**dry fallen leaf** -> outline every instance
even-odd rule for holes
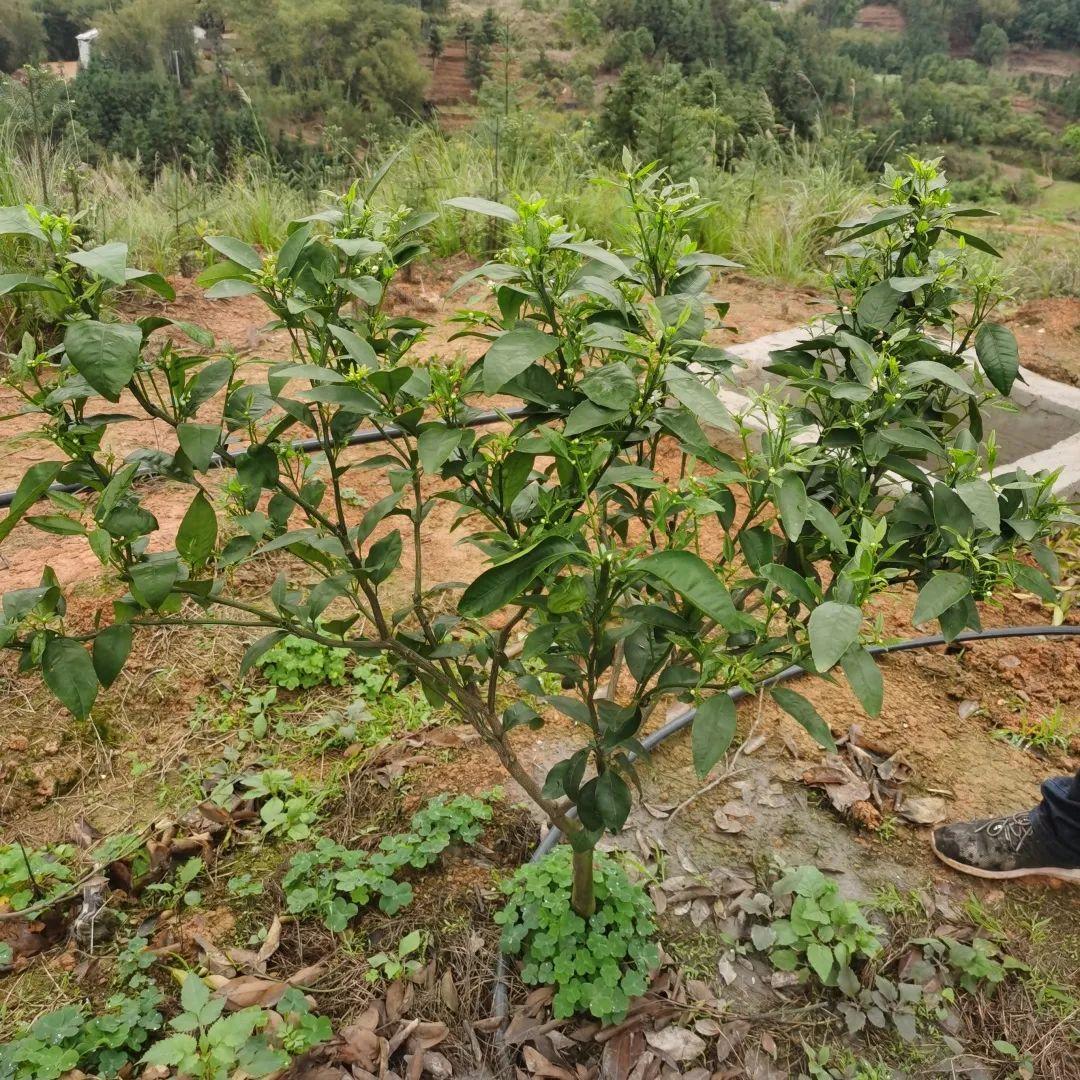
[[[898,808],[897,813],[906,820],[916,824],[927,825],[937,824],[945,820],[947,816],[947,809],[945,799],[938,797],[930,796],[928,797],[905,797]]]
[[[227,980],[217,991],[218,995],[224,997],[229,1008],[238,1010],[252,1006],[271,1007],[279,1000],[288,987],[287,982],[262,978],[255,976],[240,976]]]
[[[575,1075],[568,1070],[559,1066],[552,1062],[533,1046],[527,1045],[523,1048],[523,1056],[526,1067],[532,1075],[547,1078],[551,1080],[576,1080]]]
[[[276,913],[267,932],[266,937],[257,954],[257,962],[261,965],[265,965],[266,961],[275,954],[280,944],[281,932],[281,919]]]
[[[660,1031],[649,1031],[644,1034],[647,1044],[661,1054],[678,1063],[692,1060],[704,1053],[707,1044],[697,1035],[688,1029],[672,1025]]]

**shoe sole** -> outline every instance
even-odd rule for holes
[[[933,837],[931,837],[931,847],[936,857],[946,865],[964,874],[992,880],[1014,879],[1026,877],[1044,877],[1067,882],[1080,884],[1080,867],[1075,869],[1056,867],[1026,868],[998,871],[983,869],[959,862],[941,853],[936,846]]]

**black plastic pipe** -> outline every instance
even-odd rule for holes
[[[347,440],[348,447],[383,442],[407,433],[395,424],[381,429],[368,429],[356,433]],[[518,407],[501,412],[491,411],[481,413],[461,426],[467,427],[485,426],[508,419],[519,419],[531,413],[528,407]],[[322,450],[324,445],[316,438],[292,442],[292,449],[301,452],[310,452]],[[50,486],[49,492],[77,493],[88,490],[84,485],[72,484]],[[9,507],[14,499],[15,491],[0,492],[0,508]],[[139,478],[157,475],[150,467],[141,467],[135,475]],[[211,460],[211,467],[221,467],[224,462],[215,454]]]
[[[943,635],[928,635],[885,645],[873,646],[867,650],[874,654],[881,654],[922,649],[943,645],[1008,638],[1080,636],[1080,625],[1042,626],[993,628],[988,630],[963,632],[948,642]],[[641,740],[644,750],[650,751],[670,737],[682,731],[691,724],[696,714],[696,708],[687,709]],[[494,976],[493,1015],[505,1018],[508,1012],[508,992],[505,955],[499,951]],[[797,665],[792,665],[757,684],[752,692],[739,687],[730,688],[727,692],[733,701],[738,702],[756,691],[809,672]],[[552,851],[564,834],[559,828],[552,826],[531,855],[529,862],[537,862]],[[568,817],[576,817],[576,808],[572,807],[566,812]],[[639,756],[631,750],[627,756],[633,762]]]

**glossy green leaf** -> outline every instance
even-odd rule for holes
[[[720,692],[701,702],[696,711],[692,725],[691,738],[692,755],[695,769],[699,777],[705,777],[727,750],[735,736],[737,715],[734,702],[727,693]]]
[[[483,360],[484,388],[486,394],[497,394],[510,381],[540,359],[555,351],[559,345],[558,339],[532,327],[522,326],[506,332],[492,342]]]
[[[840,659],[841,667],[848,682],[863,708],[869,716],[875,717],[880,715],[883,703],[884,686],[881,671],[873,656],[864,647],[856,646],[849,649]]]
[[[53,636],[46,643],[41,662],[43,678],[47,686],[62,704],[79,720],[88,716],[98,693],[99,684],[89,652],[78,642],[69,638]]]
[[[858,607],[833,601],[827,601],[813,610],[808,621],[808,631],[814,664],[818,672],[822,673],[833,667],[850,647],[858,641],[862,620],[862,612]]]
[[[125,666],[132,647],[133,631],[129,624],[117,623],[106,628],[95,637],[92,648],[92,662],[98,680],[101,686],[107,688],[113,683]]]
[[[658,553],[645,558],[637,565],[641,571],[664,582],[689,603],[700,610],[730,632],[736,632],[747,627],[747,619],[735,607],[728,591],[708,564],[696,554],[688,551],[673,550]]]
[[[467,617],[481,618],[494,612],[512,601],[523,593],[537,577],[557,562],[564,560],[577,550],[573,542],[557,537],[547,537],[529,549],[492,567],[480,575],[463,593],[458,606],[459,613]]]
[[[0,522],[0,542],[7,536],[18,522],[35,503],[45,495],[64,463],[57,461],[43,461],[30,466],[24,474],[16,489],[6,516]]]
[[[64,340],[65,350],[72,364],[93,388],[109,400],[115,402],[132,378],[139,359],[143,333],[138,326],[120,323],[104,323],[93,320],[82,320],[69,324]]]
[[[975,349],[980,365],[991,383],[1003,396],[1008,396],[1019,373],[1019,352],[1015,336],[1009,328],[995,323],[984,323],[977,332],[975,338]]]
[[[178,530],[176,540],[176,548],[181,557],[191,566],[202,566],[213,552],[216,544],[218,529],[216,516],[212,506],[202,491],[198,491],[185,513]]]
[[[946,611],[969,594],[971,590],[971,583],[967,577],[953,572],[936,572],[920,590],[913,617],[913,623],[918,626],[938,618]]]
[[[836,745],[828,725],[820,715],[810,701],[800,694],[785,687],[777,686],[770,689],[770,694],[779,706],[799,723],[817,743],[831,752],[836,752]]]

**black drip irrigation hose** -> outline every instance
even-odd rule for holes
[[[867,650],[875,655],[923,649],[941,645],[1010,638],[1080,636],[1080,625],[1035,626],[995,628],[976,632],[963,632],[948,642],[943,635],[922,636],[890,644],[871,647]],[[693,721],[697,709],[690,707],[641,740],[644,750],[650,751],[670,737],[686,729]],[[494,974],[493,1015],[499,1017],[505,1022],[509,1009],[509,994],[506,956],[500,951],[498,955]],[[733,701],[737,702],[762,689],[807,673],[805,669],[797,665],[793,665],[758,683],[751,692],[739,687],[730,688],[727,692]],[[529,862],[535,863],[551,852],[563,836],[559,828],[552,826],[531,855]],[[576,808],[571,807],[567,812],[568,817],[576,817]],[[502,1047],[502,1026],[495,1036]],[[627,754],[631,761],[637,760],[638,755],[632,751]]]
[[[478,414],[464,423],[463,427],[480,427],[506,420],[516,420],[537,413],[527,407],[518,407],[502,411],[489,411]],[[351,446],[365,445],[386,441],[408,433],[394,424],[380,429],[368,429],[356,433],[348,439],[346,445]],[[323,444],[318,438],[294,441],[291,445],[293,450],[307,453],[324,450]],[[77,493],[89,490],[84,484],[57,484],[50,487],[49,492]],[[0,492],[0,508],[9,507],[14,499],[15,491]],[[145,466],[136,471],[136,479],[159,475],[154,469]],[[224,462],[216,453],[210,461],[211,467],[222,467]]]

